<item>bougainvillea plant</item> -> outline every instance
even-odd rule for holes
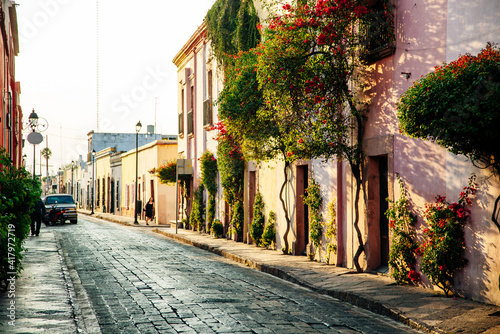
[[[480,167],[492,167],[500,177],[500,145],[498,145],[498,130],[500,126],[500,48],[495,45],[489,44],[476,56],[466,54],[447,64],[436,66],[434,71],[420,78],[401,96],[397,106],[400,128],[403,133],[416,138],[430,139],[455,154],[462,154],[466,156],[476,165]],[[500,195],[496,200],[492,220],[500,230],[497,208],[500,201]]]
[[[417,217],[411,211],[410,204],[404,183],[399,175],[396,176],[400,187],[400,198],[396,201],[387,200],[389,203],[389,207],[385,214],[389,221],[389,226],[392,232],[389,259],[389,264],[391,272],[391,276],[395,279],[397,284],[406,283],[411,283],[416,282],[419,278],[419,273],[415,270],[416,260],[416,253],[418,246],[416,239],[415,225],[417,221]]]
[[[437,196],[435,203],[427,204],[424,214],[428,228],[424,229],[424,242],[417,251],[419,255],[422,255],[421,264],[421,271],[430,278],[432,283],[444,291],[447,296],[453,291],[453,286],[455,273],[467,264],[467,260],[464,256],[464,252],[466,247],[464,237],[464,227],[470,218],[470,211],[468,208],[472,203],[471,197],[476,191],[475,177],[474,173],[469,179],[468,184],[461,193],[458,202],[452,203],[447,202],[445,197]]]
[[[155,171],[160,181],[160,183],[165,184],[171,185],[175,184],[176,180],[176,160],[172,160],[162,165],[157,169]]]
[[[217,148],[218,166],[220,175],[221,183],[225,200],[230,206],[231,213],[234,209],[236,204],[243,201],[243,184],[245,163],[239,143],[229,134],[225,128],[224,122],[220,121],[214,125],[213,129],[217,131],[217,135],[214,139],[218,142]],[[231,217],[233,218],[237,218],[240,216],[231,214]],[[241,234],[242,229],[236,229],[237,233]],[[234,225],[240,225],[239,222],[235,222]]]
[[[346,159],[356,180],[355,211],[353,225],[357,235],[358,248],[354,256],[354,266],[360,272],[359,258],[364,250],[363,237],[358,225],[360,214],[359,204],[362,180],[361,165],[363,158],[361,142],[363,135],[365,109],[357,93],[361,86],[362,63],[359,56],[366,43],[366,35],[370,30],[362,28],[370,24],[372,9],[366,6],[366,2],[355,0],[299,0],[284,4],[279,1],[273,1],[268,8],[273,13],[263,33],[264,37],[262,45],[257,48],[259,53],[257,68],[257,76],[263,95],[265,107],[261,113],[279,127],[280,141],[285,144],[287,161],[293,161],[299,158],[321,158],[327,160],[335,157]]]

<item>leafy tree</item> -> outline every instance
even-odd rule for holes
[[[397,107],[401,131],[411,137],[431,140],[455,154],[462,154],[466,156],[478,167],[491,167],[500,176],[500,145],[498,145],[498,130],[500,126],[500,49],[496,46],[489,44],[476,56],[467,54],[460,57],[456,60],[442,66],[437,66],[434,71],[417,80],[400,98]],[[500,196],[496,200],[492,220],[500,230],[500,225],[497,220],[498,214],[497,210]]]
[[[362,271],[358,260],[364,249],[363,237],[359,228],[359,205],[362,182],[362,141],[364,117],[364,109],[356,94],[361,86],[359,79],[363,68],[358,56],[366,40],[366,28],[370,23],[370,10],[363,1],[351,0],[340,1],[326,0],[297,0],[281,6],[282,12],[271,17],[264,35],[257,66],[257,78],[263,95],[265,107],[260,111],[264,118],[273,120],[272,125],[278,127],[279,138],[272,138],[284,144],[286,152],[285,159],[289,162],[299,159],[321,158],[327,160],[334,157],[347,159],[356,182],[354,228],[357,234],[358,248],[354,257],[354,263],[358,271]],[[279,1],[270,4],[270,10],[278,7]]]
[[[16,276],[22,271],[23,245],[24,241],[29,233],[31,221],[30,215],[33,209],[35,202],[39,199],[41,194],[40,183],[38,179],[32,179],[30,173],[23,167],[17,168],[13,165],[11,160],[7,155],[5,149],[0,147],[0,255],[0,285],[5,285],[7,279],[12,276],[7,273],[14,272]]]

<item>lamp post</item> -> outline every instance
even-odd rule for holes
[[[35,130],[38,125],[38,116],[33,109],[29,117],[29,123],[32,130],[32,133],[35,133]],[[36,157],[35,150],[36,144],[33,144],[33,179],[35,179],[35,155]]]
[[[91,214],[94,214],[94,169],[95,157],[96,153],[95,150],[92,150],[92,182],[91,199]]]
[[[142,127],[142,125],[140,121],[136,124],[136,167],[135,186],[135,198],[134,196],[135,202],[135,203],[134,224],[138,224],[137,215],[138,217],[138,202],[137,198],[138,186],[138,134]]]
[[[74,196],[74,178],[73,173],[75,165],[75,161],[71,161],[71,187],[70,192],[71,190],[71,195]]]

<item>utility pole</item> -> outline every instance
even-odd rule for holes
[[[154,126],[154,130],[153,134],[156,134],[157,132],[156,126],[158,125],[156,125],[157,109],[157,99],[159,98],[155,97],[155,111]]]

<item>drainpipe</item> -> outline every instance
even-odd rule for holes
[[[193,111],[193,128],[194,152],[193,161],[194,181],[193,179],[194,184],[193,191],[198,186],[197,181],[198,162],[197,142],[198,138],[197,137],[198,133],[197,132],[197,115],[198,111],[197,104],[197,61],[196,46],[193,50],[193,59],[194,63],[193,68],[193,75],[194,95],[192,103]]]
[[[343,266],[344,257],[343,230],[343,209],[344,205],[343,198],[343,164],[341,159],[338,159],[337,162],[337,266]]]

